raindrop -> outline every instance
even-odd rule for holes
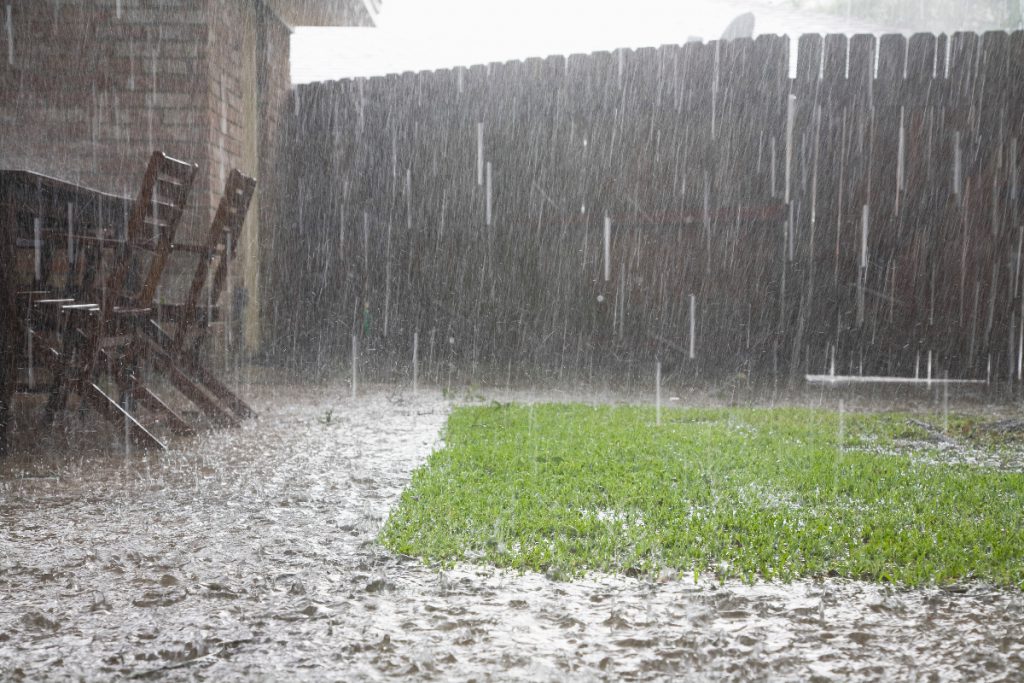
[[[1018,140],[1015,136],[1010,139],[1009,167],[1010,187],[1010,196],[1011,202],[1016,202],[1018,197],[1019,187],[1018,158]]]
[[[477,137],[477,185],[482,187],[484,180],[484,160],[483,137],[483,123],[478,121],[476,125]]]
[[[122,406],[124,413],[123,425],[124,431],[124,453],[126,457],[131,456],[131,444],[130,433],[131,431],[130,414],[132,407],[129,400],[129,396],[127,392],[125,392],[122,402]]]
[[[905,158],[906,154],[905,147],[905,107],[900,106],[900,117],[898,135],[897,162],[896,173],[897,207],[897,214],[899,211],[899,192],[905,189]]]
[[[414,395],[417,393],[418,385],[418,331],[415,331],[413,337],[412,375],[412,391]]]
[[[135,90],[135,54],[134,41],[129,37],[129,65],[128,88],[131,92]]]
[[[962,156],[960,132],[954,130],[953,137],[953,150],[954,154],[953,169],[953,189],[954,193],[959,200],[962,190]]]
[[[358,93],[359,97],[358,120],[358,129],[361,133],[364,129],[365,120],[364,116],[365,112],[366,99],[364,91],[364,79],[358,79]],[[299,100],[296,96],[296,102]]]
[[[392,280],[391,275],[391,257],[392,225],[390,221],[388,223],[386,249],[385,272],[385,296],[383,316],[383,333],[384,337],[388,337],[390,298]]]
[[[231,275],[231,264],[232,258],[229,256],[233,253],[232,244],[232,236],[230,231],[225,231],[225,252],[223,256],[226,282],[226,299],[223,307],[224,323],[224,362],[225,372],[230,371],[230,348],[232,341],[232,319],[233,283]]]
[[[405,183],[406,205],[407,223],[407,227],[411,234],[412,229],[411,184],[411,168],[407,168]]]
[[[696,315],[696,301],[695,294],[691,293],[689,299],[689,359],[695,359],[695,337]]]
[[[345,227],[346,223],[345,219],[346,213],[346,204],[341,201],[339,208],[339,227],[338,231],[339,245],[339,262],[344,263],[345,251],[344,252],[345,238]]]
[[[42,280],[42,222],[40,217],[37,216],[33,218],[33,235],[34,257],[34,270],[37,283]]]
[[[1017,370],[1017,380],[1021,382],[1024,377],[1024,313],[1022,313],[1019,326],[1018,337]],[[1024,301],[1022,301],[1022,309],[1024,309]]]
[[[791,173],[793,150],[793,140],[795,117],[795,105],[796,99],[795,95],[790,94],[787,99],[786,125],[785,173],[785,184],[784,203],[789,204],[791,192]]]
[[[391,174],[393,181],[397,179],[398,151],[397,130],[392,129],[391,140]],[[391,186],[394,188],[395,184]]]
[[[26,348],[28,384],[30,390],[34,390],[35,386],[34,378],[33,337],[32,321],[29,318],[26,322]]]
[[[795,207],[794,203],[789,205],[788,217],[785,226],[786,230],[788,253],[788,260],[792,262],[795,257],[795,219],[794,215],[795,211]]]
[[[816,221],[817,210],[818,180],[818,165],[820,154],[820,148],[822,109],[821,104],[815,106],[814,127],[814,147],[812,176],[810,221],[812,225],[812,241],[813,239],[813,226]]]
[[[358,355],[358,335],[353,333],[352,337],[351,360],[351,394],[353,399],[355,399],[357,395],[357,377]]]
[[[717,136],[717,105],[719,86],[721,41],[717,41],[715,44],[714,62],[712,80],[711,105],[711,119],[710,123],[711,139],[715,140]]]
[[[207,268],[206,275],[205,291],[206,293],[206,320],[212,320],[212,308],[213,304],[212,295],[213,269]]]
[[[8,63],[12,66],[14,65],[14,50],[13,31],[12,8],[11,4],[9,2],[5,8],[5,23],[7,42]]]
[[[489,226],[492,224],[492,165],[489,160],[486,164],[486,225]]]
[[[841,453],[844,447],[845,435],[845,404],[844,399],[839,399],[839,414],[838,437],[837,441],[838,449]]]
[[[943,383],[943,432],[948,434],[949,428],[949,382],[947,381]],[[948,371],[944,375],[944,379],[948,380]]]
[[[604,219],[604,279],[607,283],[610,279],[610,248],[611,226],[611,219],[606,212]],[[599,297],[599,301],[603,301],[603,297]]]
[[[74,206],[73,202],[67,202],[67,257],[69,265],[73,265],[75,262],[74,223]]]
[[[661,425],[661,362],[657,360],[655,371],[656,397],[655,395],[656,411],[656,425]]]
[[[868,265],[868,242],[869,220],[869,205],[866,204],[862,206],[862,228],[861,251],[861,261],[860,265],[861,269],[867,269]]]

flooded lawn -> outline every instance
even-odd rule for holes
[[[853,680],[859,679],[1010,680],[1024,671],[1024,593],[973,583],[951,589],[900,590],[881,585],[839,580],[748,584],[662,575],[657,581],[596,574],[570,583],[467,564],[445,572],[383,550],[375,538],[413,471],[435,447],[451,404],[437,393],[375,389],[354,403],[347,389],[272,388],[253,401],[262,416],[239,431],[213,432],[158,458],[105,453],[70,453],[28,466],[18,461],[0,464],[0,678],[18,680],[142,678],[152,680],[450,678],[545,680],[609,678]]]

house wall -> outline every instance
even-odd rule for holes
[[[136,193],[151,150],[160,149],[178,158],[204,163],[208,161],[206,123],[208,79],[205,3],[194,0],[170,0],[162,3],[125,0],[19,0],[0,4],[11,20],[0,33],[4,47],[0,71],[0,167],[33,170],[105,191],[131,195]],[[207,181],[201,177],[182,224],[182,233],[190,234],[207,214]]]
[[[280,112],[289,92],[289,28],[259,0],[0,0],[0,168],[26,168],[105,191],[134,196],[152,149],[199,164],[200,170],[176,237],[185,242],[202,238],[217,207],[228,171],[236,167],[260,181],[227,289],[229,300],[243,306],[233,315],[237,336],[252,350],[259,342],[259,228],[272,213],[268,197],[273,164],[269,156]],[[171,264],[177,289],[183,286],[194,263],[187,258]]]
[[[259,269],[249,268],[244,275],[248,301],[244,332],[247,348],[265,347],[269,342],[266,320],[270,298],[267,294],[268,270],[275,249],[274,238],[278,226],[286,224],[290,200],[285,191],[284,177],[288,169],[286,158],[291,152],[284,147],[286,140],[284,129],[288,122],[288,111],[292,89],[290,77],[290,31],[281,21],[269,19],[258,23],[256,35],[257,119],[262,122],[257,139],[260,151],[258,159],[258,177],[261,181],[261,190],[254,198],[254,206],[250,213],[258,217],[261,229],[247,231],[244,246],[250,262],[259,262]]]
[[[215,210],[228,174],[233,167],[258,179],[258,190],[253,199],[225,295],[232,303],[230,334],[239,338],[251,352],[260,344],[261,332],[259,309],[261,304],[260,247],[263,240],[263,228],[272,218],[273,203],[267,199],[273,192],[276,129],[291,86],[289,74],[289,48],[290,30],[275,13],[261,3],[242,0],[212,1],[208,42],[210,76],[209,80],[208,137],[209,163],[206,170],[209,187],[208,205]]]

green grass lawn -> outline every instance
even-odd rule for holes
[[[1024,588],[1024,475],[959,464],[925,464],[930,446],[906,442],[928,435],[900,414],[846,414],[810,409],[664,409],[659,427],[652,408],[548,404],[535,406],[507,405],[459,408],[452,413],[445,434],[446,446],[417,471],[381,534],[385,545],[395,551],[445,563],[471,558],[505,567],[546,571],[566,579],[592,570],[645,574],[667,568],[746,579],[839,576],[917,585],[975,579]],[[954,419],[949,430],[967,434],[971,422]]]

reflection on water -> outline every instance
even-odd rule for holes
[[[414,676],[422,678],[612,679],[660,676],[677,680],[715,678],[943,680],[1014,677],[1024,670],[1024,596],[983,586],[907,591],[847,581],[721,586],[665,573],[656,581],[598,575],[572,584],[467,565],[445,572],[388,553],[375,543],[376,534],[410,474],[433,447],[450,405],[436,394],[422,390],[415,396],[378,391],[353,402],[346,386],[331,390],[273,388],[255,402],[263,417],[240,430],[211,433],[159,458],[77,454],[44,464],[4,463],[0,472],[0,679],[104,678],[201,679],[247,678],[331,680]]]

